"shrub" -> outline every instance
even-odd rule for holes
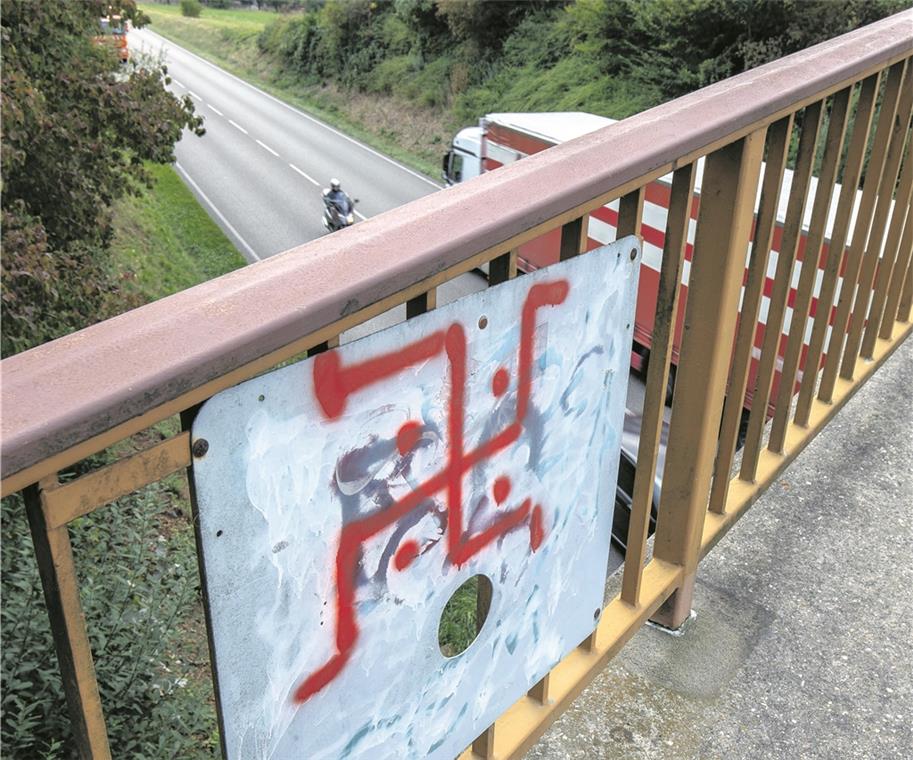
[[[197,18],[202,14],[202,6],[199,0],[181,0],[180,6],[182,15],[186,17]]]
[[[218,745],[211,690],[206,674],[205,640],[199,629],[199,588],[193,536],[188,520],[183,518],[174,480],[170,487],[162,482],[104,508],[72,524],[71,535],[85,613],[113,755],[132,758],[211,757]],[[2,629],[2,717],[0,727],[4,757],[64,758],[76,755],[57,662],[22,499],[17,495],[2,500],[3,584]],[[187,646],[196,639],[201,652]]]

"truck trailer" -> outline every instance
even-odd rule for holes
[[[511,164],[525,157],[616,123],[613,119],[582,112],[549,112],[545,113],[492,113],[481,118],[478,126],[464,128],[455,136],[442,164],[443,177],[448,185],[467,181],[482,174]],[[643,240],[643,256],[636,310],[632,368],[644,372],[651,348],[660,270],[672,178],[670,173],[646,185],[641,233]],[[787,169],[784,175],[755,339],[744,407],[746,411],[751,408],[772,287],[775,275],[793,172]],[[670,375],[670,399],[679,354],[704,163],[700,158],[696,167],[696,177],[675,330]],[[792,313],[818,179],[812,176],[803,216],[803,225],[779,347],[779,357],[767,414],[772,415]],[[529,272],[558,261],[560,246],[560,228],[518,247],[518,270]],[[618,220],[618,200],[592,211],[587,221],[587,251],[615,240]],[[814,318],[840,191],[837,184],[831,197],[810,312]],[[813,324],[811,319],[807,321],[797,380],[800,383]],[[861,192],[857,192],[847,240],[851,239]],[[839,281],[828,323],[832,324],[840,292]],[[756,213],[760,201],[761,181],[754,205]]]

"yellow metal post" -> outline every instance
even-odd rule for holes
[[[669,436],[669,444],[654,549],[654,559],[684,567],[682,584],[653,618],[670,627],[678,627],[688,616],[699,553],[733,338],[766,130],[761,129],[707,156],[682,341],[681,359]]]
[[[639,604],[641,583],[654,487],[654,479],[665,408],[665,390],[667,386],[682,272],[692,205],[696,171],[693,163],[674,172],[672,183],[654,325],[653,338],[647,374],[642,423],[623,576],[622,599],[633,605]]]
[[[67,525],[50,529],[45,494],[58,484],[55,476],[26,489],[24,496],[37,561],[74,734],[80,757],[86,760],[107,760],[111,757],[89,640],[80,600],[78,582]]]
[[[782,184],[793,125],[793,114],[772,125],[768,131],[767,158],[747,280],[741,307],[728,391],[725,401],[710,498],[710,511],[719,514],[724,513],[730,480],[729,475],[734,456],[743,413],[743,403],[752,356],[761,301],[767,276],[768,263]]]
[[[898,316],[898,309],[906,273],[913,269],[913,198],[908,208],[902,239],[900,240],[897,264],[890,285],[887,302],[884,312],[879,337],[886,340],[892,337],[894,326]]]

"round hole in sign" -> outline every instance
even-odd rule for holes
[[[630,252],[630,258],[633,262],[636,259],[637,255],[637,250],[636,248],[632,248]]]
[[[261,394],[258,397],[258,401],[262,403],[265,399],[265,395]]]
[[[445,657],[455,657],[466,651],[480,633],[489,615],[489,607],[493,591],[492,583],[488,577],[483,575],[475,575],[467,580],[453,593],[443,609],[438,629],[438,641],[441,652]],[[480,599],[486,600],[487,604],[480,603]]]
[[[223,535],[223,531],[221,530],[217,530],[216,533],[216,537],[220,537]]]
[[[488,321],[487,317],[483,315],[484,316],[481,316],[478,322],[479,329],[484,329],[488,326]]]

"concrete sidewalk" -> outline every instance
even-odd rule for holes
[[[708,556],[699,569],[694,608],[698,615],[678,638],[645,626],[527,755],[534,760],[625,758],[873,758],[913,757],[913,340],[907,340]]]

